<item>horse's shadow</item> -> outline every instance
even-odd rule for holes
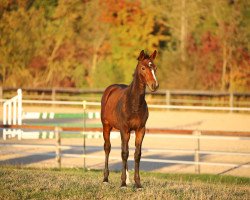
[[[44,161],[51,159],[54,159],[56,155],[55,152],[56,151],[45,151],[47,152],[38,153],[34,153],[30,152],[29,155],[25,155],[13,158],[2,160],[0,161],[0,165],[26,165],[38,163]],[[61,153],[64,154],[81,155],[84,153],[83,148],[74,148],[75,147],[66,150],[62,150]],[[93,147],[86,149],[86,154],[89,154],[94,153],[99,151],[103,151]],[[63,157],[62,159],[64,159]]]
[[[172,163],[149,162],[143,161],[143,158],[148,159],[154,159],[171,160],[190,161],[194,161],[194,155],[192,154],[178,155],[173,155],[165,154],[165,155],[158,153],[160,154],[155,154],[146,156],[142,156],[142,160],[140,165],[140,169],[144,171],[152,171],[177,165],[179,165],[180,164]],[[55,159],[55,151],[50,151],[46,152],[42,152],[46,154],[35,154],[30,153],[30,155],[26,155],[14,158],[3,160],[0,161],[0,165],[27,165],[37,163],[51,159]],[[62,150],[62,154],[82,155],[84,152],[83,153],[83,148],[76,148],[72,147],[72,148],[66,150]],[[113,171],[120,171],[122,167],[122,161],[120,160],[121,161],[113,162],[109,163],[109,169]],[[86,154],[96,153],[100,152],[99,153],[103,154],[103,150],[99,147],[93,146],[88,146],[86,150]],[[91,165],[88,167],[93,168],[97,167],[98,169],[102,169],[104,165],[104,160],[100,161],[98,165]],[[133,170],[134,168],[134,161],[129,160],[128,162],[128,166],[129,170]],[[205,159],[206,155],[204,154],[199,156],[201,161]],[[182,168],[186,168],[187,167],[191,165],[182,164]],[[115,148],[119,150],[119,147]]]
[[[155,162],[151,162],[143,161],[143,158],[148,159],[158,159],[167,160],[190,161],[194,161],[194,156],[193,154],[179,155],[169,156],[171,155],[153,154],[155,155],[146,156],[142,156],[142,160],[140,163],[140,170],[147,171],[152,171],[177,165],[180,165],[176,163],[167,163]],[[118,162],[110,164],[109,165],[110,170],[118,171],[120,170],[122,166],[122,162]],[[129,160],[128,162],[128,166],[129,170],[134,169],[134,161]],[[206,155],[204,154],[199,156],[201,161],[205,159]],[[182,168],[185,168],[191,166],[193,165],[186,164],[182,164]]]

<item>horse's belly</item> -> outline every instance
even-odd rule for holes
[[[108,114],[104,121],[113,127],[119,130],[126,129],[130,130],[129,131],[133,130],[137,130],[143,127],[145,127],[146,121],[147,120],[142,120],[142,119],[138,117],[128,120],[130,119],[120,119],[119,114],[117,115]]]
[[[148,117],[146,111],[145,113],[138,115],[135,116],[131,118],[128,122],[129,126],[131,130],[135,130],[139,129],[143,127],[145,127],[146,122]]]
[[[105,111],[103,122],[108,124],[117,129],[120,130],[128,128],[130,130],[136,130],[141,128],[145,126],[148,116],[147,112],[144,113],[139,115],[135,114],[134,116],[126,116],[126,112],[116,108],[117,105],[107,104]]]

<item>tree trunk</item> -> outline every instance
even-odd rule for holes
[[[186,0],[181,0],[181,26],[180,43],[181,59],[184,63],[186,59],[186,40],[187,30],[185,29],[187,29],[186,25],[187,27],[186,11]]]
[[[49,69],[48,74],[46,79],[46,83],[49,84],[49,83],[52,84],[52,87],[54,83],[53,79],[54,79],[53,75],[55,71],[54,69],[53,62],[54,59],[56,55],[56,53],[61,45],[63,38],[63,36],[60,36],[56,42],[56,43],[50,56],[48,59],[48,71]],[[50,82],[51,81],[53,82]]]
[[[222,70],[221,85],[221,91],[227,90],[226,89],[226,75],[227,59],[227,51],[226,53],[227,49],[226,46],[226,42],[224,42],[223,49],[223,61]]]

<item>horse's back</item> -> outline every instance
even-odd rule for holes
[[[102,107],[106,105],[107,101],[109,98],[113,93],[117,93],[121,90],[127,88],[128,86],[124,84],[113,84],[106,88],[102,97],[101,103]]]

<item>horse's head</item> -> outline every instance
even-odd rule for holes
[[[157,90],[159,86],[156,76],[157,67],[155,66],[154,62],[153,62],[155,58],[157,53],[156,50],[153,52],[151,56],[148,55],[144,53],[144,50],[142,50],[139,55],[138,60],[137,70],[141,80],[143,81],[143,83],[147,85],[149,89],[153,92]]]

